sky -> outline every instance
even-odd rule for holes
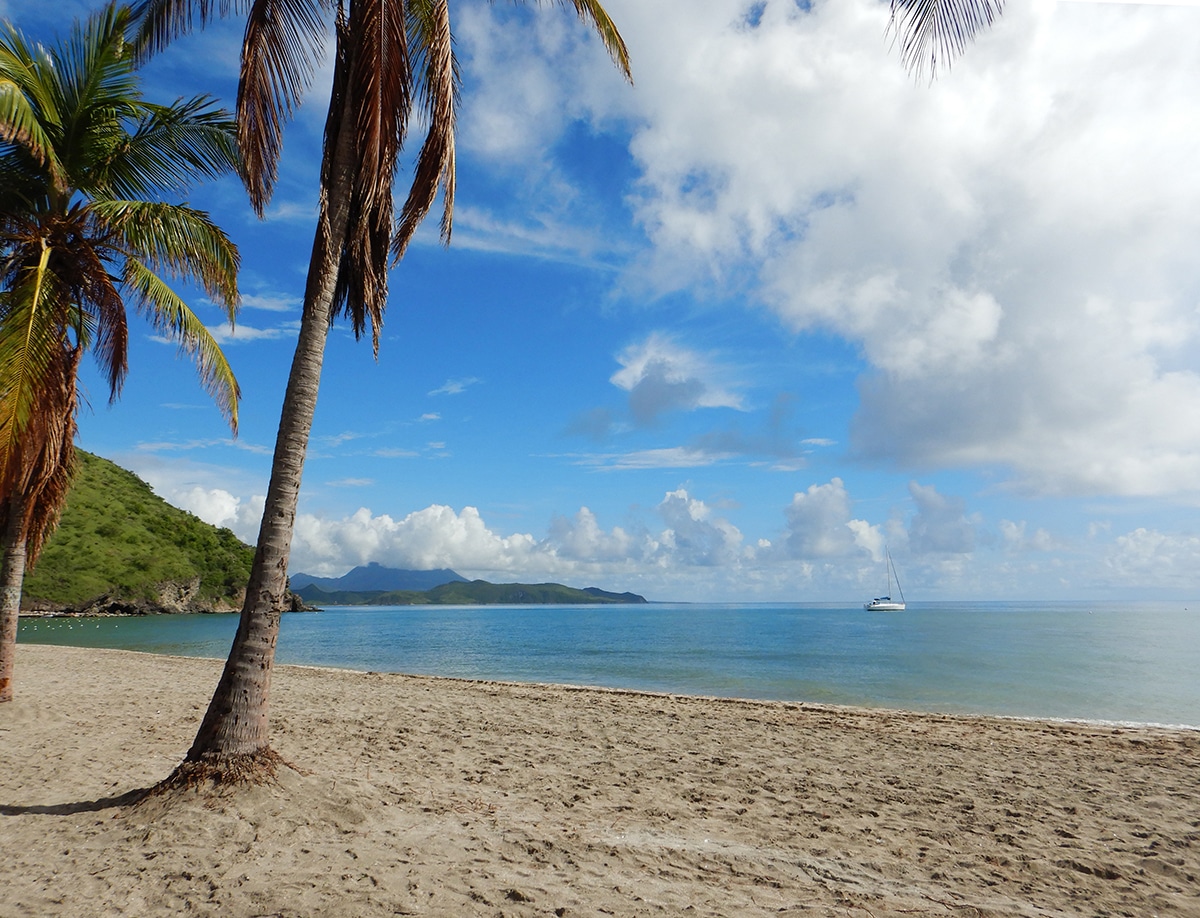
[[[884,591],[884,548],[892,553],[908,600],[1190,598],[1200,595],[1200,76],[1200,6],[1010,0],[1000,21],[934,82],[907,74],[888,33],[888,6],[875,0],[606,0],[629,47],[635,83],[625,83],[585,24],[559,5],[450,2],[463,81],[454,241],[443,248],[431,219],[392,275],[379,358],[341,322],[330,337],[289,570],[335,577],[362,563],[456,572],[497,582],[561,582],[681,601],[863,601]],[[128,383],[116,404],[89,368],[78,445],[135,471],[166,500],[255,541],[314,228],[320,136],[328,90],[327,61],[286,135],[279,187],[264,221],[256,219],[232,179],[193,189],[189,202],[209,210],[241,248],[243,305],[233,332],[198,291],[179,288],[222,342],[244,392],[236,439],[198,385],[194,367],[135,317]],[[181,40],[144,69],[146,97],[158,102],[206,91],[234,103],[240,26],[230,22]],[[0,0],[0,12],[29,35],[50,40],[91,3]]]

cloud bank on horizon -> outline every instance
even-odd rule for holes
[[[872,0],[610,0],[605,4],[630,45],[636,86],[626,86],[573,15],[470,1],[451,5],[465,75],[459,220],[450,256],[487,272],[461,311],[496,345],[511,343],[486,314],[501,295],[554,304],[547,320],[526,327],[574,356],[520,378],[474,351],[428,355],[437,377],[386,362],[403,345],[385,340],[379,373],[422,399],[360,423],[351,404],[363,354],[331,355],[351,380],[326,375],[324,445],[315,440],[291,569],[333,575],[370,560],[406,567],[447,567],[492,579],[548,579],[640,591],[657,598],[860,598],[876,588],[885,543],[926,596],[1102,595],[1120,590],[1185,596],[1200,587],[1200,546],[1193,517],[1200,495],[1200,169],[1200,12],[1195,5],[1009,2],[999,23],[932,85],[906,75],[886,34],[887,6]],[[182,453],[146,431],[101,440],[167,497],[253,541],[266,463],[251,449]],[[295,329],[303,244],[248,266],[246,324],[221,338],[233,354],[287,345]],[[272,232],[311,232],[312,154],[287,166]],[[405,280],[441,255],[429,233],[396,273],[392,325],[435,326]],[[271,442],[270,409],[243,424],[243,439]],[[275,405],[282,382],[247,387]],[[320,130],[315,104],[294,132]],[[407,475],[417,484],[392,493],[387,482]]]

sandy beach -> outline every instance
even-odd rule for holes
[[[21,644],[15,702],[0,707],[0,916],[219,915],[224,918],[342,916],[902,916],[1200,916],[1200,732],[918,714],[282,667],[274,675],[274,747],[291,763],[276,783],[211,800],[191,793],[129,805],[126,795],[164,779],[186,751],[219,673],[218,661]]]

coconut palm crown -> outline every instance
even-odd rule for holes
[[[72,469],[79,364],[85,350],[94,354],[112,399],[118,398],[128,370],[128,303],[195,360],[201,381],[236,433],[239,390],[233,372],[212,334],[168,283],[177,280],[195,281],[233,322],[238,303],[236,247],[203,211],[163,199],[181,197],[193,183],[237,168],[236,135],[232,119],[203,95],[162,106],[143,100],[127,34],[131,21],[129,9],[109,4],[52,49],[32,42],[9,23],[0,24],[0,529],[6,544],[3,613],[12,605],[13,629],[25,560],[33,564],[64,503]],[[22,554],[18,571],[11,570],[14,550]]]

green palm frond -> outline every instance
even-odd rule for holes
[[[2,294],[4,320],[0,325],[0,481],[11,476],[10,466],[20,451],[20,445],[38,401],[39,394],[47,383],[61,337],[57,332],[54,314],[60,305],[60,287],[50,269],[52,250],[45,248],[31,266],[20,273],[15,285]]]
[[[136,296],[138,310],[146,316],[156,330],[179,344],[181,350],[194,359],[203,388],[211,395],[236,435],[240,390],[232,370],[219,345],[205,326],[180,297],[154,272],[139,260],[131,258],[126,261],[122,281]]]
[[[145,104],[141,106],[141,117],[134,132],[126,137],[105,166],[105,189],[112,197],[133,198],[145,197],[164,192],[184,192],[198,178],[210,178],[236,171],[239,166],[235,122],[207,96],[198,96],[169,106]]]
[[[888,28],[900,42],[901,58],[905,67],[920,78],[927,69],[931,80],[937,77],[939,69],[946,70],[982,30],[991,26],[1003,12],[1004,0],[891,0],[891,16]]]
[[[158,272],[165,272],[176,278],[192,278],[199,282],[208,294],[233,318],[239,303],[237,284],[239,255],[236,247],[228,237],[205,213],[183,205],[144,201],[100,200],[89,205],[89,210],[106,227],[115,249],[145,262]]]
[[[53,64],[44,49],[31,47],[21,33],[6,23],[0,31],[0,140],[22,150],[39,166],[45,169],[55,187],[64,187],[66,179],[55,149],[54,129],[60,125],[53,87]],[[17,154],[14,150],[5,155],[6,160]]]

